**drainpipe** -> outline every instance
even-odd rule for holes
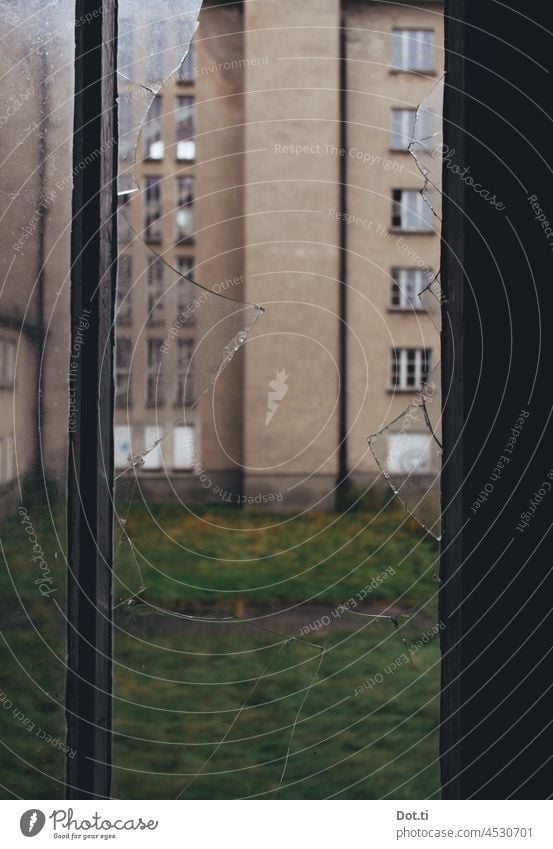
[[[346,25],[345,16],[342,12],[340,19],[339,44],[339,146],[341,154],[338,158],[339,164],[339,199],[338,204],[340,213],[338,238],[339,250],[339,303],[338,307],[339,323],[338,327],[339,337],[338,361],[340,380],[338,403],[339,426],[338,441],[338,467],[336,489],[337,497],[344,494],[349,486],[347,455],[347,397],[348,393],[347,352],[347,212],[348,195],[347,190],[347,75],[346,50]]]
[[[38,171],[39,215],[37,229],[37,242],[36,304],[37,308],[35,321],[36,329],[37,355],[36,370],[36,415],[35,446],[32,473],[33,480],[37,483],[41,481],[44,424],[43,417],[43,398],[45,361],[45,298],[44,294],[45,280],[45,257],[46,219],[48,207],[45,202],[46,188],[47,148],[47,129],[49,109],[48,84],[48,70],[47,59],[43,45],[38,49],[39,61],[39,118],[38,143]]]

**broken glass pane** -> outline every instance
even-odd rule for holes
[[[392,489],[408,512],[436,538],[440,539],[440,478],[442,457],[441,440],[441,414],[440,366],[437,365],[425,383],[418,399],[409,405],[405,411],[387,426],[369,438],[369,444],[377,464]]]
[[[171,98],[176,74],[190,50],[190,42],[196,28],[200,1],[190,0],[187,4],[166,0],[153,11],[130,2],[120,4],[119,61],[120,187],[119,236],[121,248],[118,278],[118,300],[127,307],[115,316],[119,326],[116,350],[116,481],[133,469],[192,469],[200,466],[197,445],[199,425],[194,409],[239,349],[262,310],[238,300],[242,278],[218,280],[210,290],[195,281],[193,251],[195,239],[195,176],[193,170],[173,175],[164,138],[164,83]],[[143,403],[150,423],[137,427],[137,416],[131,406]],[[129,433],[133,433],[133,450],[123,462],[123,445],[130,445]],[[182,96],[178,93],[175,119],[182,120]],[[162,167],[161,173],[147,174],[154,161]],[[190,82],[189,72],[178,77],[178,82]],[[128,320],[133,303],[136,320]],[[141,389],[132,388],[137,382],[143,382]]]
[[[142,131],[147,139],[152,129],[152,123],[155,119],[150,113],[152,108],[156,109],[156,97],[164,83],[178,72],[190,51],[190,43],[196,29],[201,0],[161,0],[153,7],[137,3],[133,0],[119,0],[118,58],[119,122],[120,131],[119,150],[119,181],[120,191],[129,191],[135,178],[134,169],[139,135]],[[161,138],[154,149],[155,156],[149,158],[159,158]]]
[[[443,119],[443,104],[444,82],[443,76],[431,92],[422,102],[417,109],[413,139],[410,144],[409,148],[425,181],[422,193],[427,203],[437,218],[441,220],[442,186],[442,164],[444,152],[442,123]]]
[[[438,271],[423,289],[419,292],[417,297],[434,325],[439,334],[441,333],[442,321],[442,305],[446,302],[441,287],[440,274]]]
[[[439,363],[425,381],[419,396],[404,412],[379,432],[369,437],[369,444],[374,457],[385,478],[407,511],[436,538],[440,538],[441,507],[440,503],[441,445],[441,371]],[[444,82],[443,77],[417,108],[412,138],[409,149],[425,179],[422,195],[425,201],[437,218],[441,219],[441,203],[443,140],[442,123]],[[441,333],[443,296],[438,272],[418,294],[421,304],[431,319],[437,331]]]
[[[398,602],[390,561],[409,560],[429,596],[429,586],[418,556],[433,557],[433,543],[397,528],[399,513],[344,515],[314,511],[302,517],[277,512],[273,521],[247,507],[243,478],[248,468],[240,447],[259,419],[260,436],[270,445],[278,402],[296,391],[283,362],[271,360],[266,381],[254,391],[239,371],[258,355],[253,345],[247,357],[235,356],[261,309],[243,302],[245,283],[253,289],[259,276],[251,262],[252,250],[266,249],[269,274],[282,274],[312,256],[313,267],[302,268],[315,278],[321,256],[317,216],[309,214],[309,244],[302,244],[296,218],[287,207],[285,239],[267,222],[266,246],[248,243],[242,192],[250,191],[246,169],[252,162],[238,100],[246,99],[248,69],[261,74],[279,67],[272,55],[275,27],[260,25],[258,50],[244,36],[241,4],[209,5],[203,10],[194,59],[190,51],[177,76],[160,67],[157,57],[171,51],[179,16],[148,27],[148,9],[140,10],[142,34],[123,39],[122,124],[120,253],[117,323],[115,442],[116,473],[114,611],[115,624],[114,791],[121,798],[318,798],[329,793],[328,773],[337,763],[332,790],[365,780],[367,759],[355,730],[358,722],[368,727],[373,769],[386,771],[397,713],[387,709],[391,700],[408,716],[399,693],[419,676],[415,663],[396,660],[405,647],[403,627],[414,629],[411,597]],[[240,449],[229,458],[218,430],[238,421]],[[432,674],[423,702],[436,694],[436,645],[420,665]],[[264,94],[267,115],[258,123],[274,127],[274,147],[281,146],[281,131]],[[414,311],[423,282],[418,279],[401,302]],[[303,365],[312,383],[318,379],[317,362],[305,353]],[[295,329],[310,330],[300,308],[293,308]],[[320,144],[320,125],[309,120],[307,139]],[[329,250],[328,291],[335,285],[333,255]],[[400,556],[382,543],[391,535],[400,542]],[[430,358],[426,348],[417,368],[426,376]],[[311,399],[304,390],[300,406],[304,423]],[[288,282],[304,295],[304,282],[299,274]],[[322,394],[333,401],[334,385],[325,385]],[[310,196],[303,212],[319,209]],[[278,4],[266,4],[269,15],[278,14]],[[414,319],[433,331],[420,312]],[[372,691],[373,676],[384,681]],[[369,453],[361,431],[361,452]],[[140,53],[142,66],[132,72]],[[386,750],[377,744],[386,735]]]
[[[75,4],[66,0],[47,5],[31,0],[25,3],[2,2],[0,12],[2,90],[0,96],[2,214],[0,218],[0,396],[0,510],[2,561],[0,570],[0,741],[2,748],[1,798],[64,799],[65,756],[76,756],[65,748],[64,684],[66,668],[65,619],[66,568],[66,494],[68,433],[75,415],[74,376],[90,325],[83,313],[72,350],[70,342],[70,243],[73,172],[73,77]]]

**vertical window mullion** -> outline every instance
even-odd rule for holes
[[[117,215],[116,176],[117,145],[116,108],[117,0],[77,0],[75,8],[75,71],[72,222],[71,245],[71,346],[76,343],[82,309],[90,310],[87,344],[82,346],[75,371],[75,419],[69,435],[68,496],[67,657],[66,702],[67,746],[75,757],[67,757],[66,794],[69,799],[110,798],[111,792],[112,641],[112,613],[113,427],[113,326],[117,249],[116,219]]]

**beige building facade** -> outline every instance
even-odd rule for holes
[[[443,63],[441,6],[435,3],[395,6],[370,2],[342,4],[335,1],[284,3],[250,2],[203,8],[186,79],[165,84],[154,111],[163,116],[164,158],[139,163],[141,182],[163,175],[159,251],[174,267],[181,256],[189,257],[191,278],[211,289],[265,308],[242,347],[205,398],[183,411],[190,430],[173,430],[178,406],[170,396],[178,384],[175,361],[164,360],[162,402],[149,409],[144,399],[148,339],[163,336],[142,323],[147,312],[145,287],[137,287],[133,345],[140,362],[131,371],[133,408],[118,412],[118,421],[128,416],[138,452],[156,437],[164,440],[138,473],[144,496],[164,499],[170,490],[182,499],[263,506],[324,509],[335,502],[341,428],[346,428],[346,474],[358,489],[369,486],[380,475],[366,438],[392,422],[416,396],[424,378],[437,364],[439,334],[417,295],[439,266],[439,225],[420,197],[423,180],[408,149],[416,108],[438,82]],[[193,99],[194,160],[186,164],[175,162],[170,142],[177,135],[175,105],[183,94]],[[194,181],[192,232],[184,245],[175,244],[176,192],[171,186],[183,173]],[[212,304],[197,312],[195,327],[179,330],[178,339],[193,337],[195,346],[218,318],[220,306]],[[174,281],[164,285],[159,324],[167,330],[178,314]],[[205,383],[201,354],[192,365],[190,383]],[[341,313],[341,251],[345,252],[346,313]],[[144,191],[134,202],[135,230],[145,207]],[[340,409],[340,382],[346,369],[345,411]],[[346,333],[346,360],[340,361],[340,333]],[[186,438],[188,449],[180,450],[177,440]],[[420,473],[434,471],[421,462]]]
[[[192,50],[178,74],[170,76],[179,44],[186,40],[189,22],[168,21],[149,30],[139,27],[125,52],[153,64],[152,79],[163,69],[167,80],[155,98],[136,96],[124,117],[123,152],[127,164],[136,159],[135,181],[122,182],[116,360],[115,460],[119,497],[126,499],[131,490],[147,499],[238,504],[271,509],[327,509],[335,503],[337,482],[343,472],[356,488],[370,487],[380,474],[366,438],[392,422],[406,408],[438,361],[439,339],[434,320],[417,297],[439,266],[439,223],[421,199],[422,178],[408,149],[416,108],[437,83],[443,66],[442,11],[438,2],[394,4],[371,2],[246,0],[242,3],[204,4]],[[45,474],[56,477],[65,466],[65,442],[58,423],[68,403],[59,365],[67,354],[68,312],[59,310],[51,328],[63,342],[52,353],[53,380],[45,388],[44,446]],[[18,376],[15,385],[0,385],[0,393],[20,396],[19,426],[33,414],[34,397],[21,389]],[[6,316],[0,334],[1,377],[9,368],[10,313],[3,305]],[[46,301],[69,297],[53,272],[45,277]],[[0,447],[17,438],[7,416],[0,423]],[[68,241],[56,241],[61,267],[67,268]],[[408,444],[405,457],[393,471],[414,471]],[[21,454],[20,474],[32,464],[31,448]],[[435,471],[422,460],[414,472],[422,477]],[[345,452],[340,452],[340,433],[345,433]]]

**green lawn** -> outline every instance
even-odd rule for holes
[[[425,798],[437,792],[438,637],[419,649],[406,652],[435,623],[435,545],[399,513],[308,514],[298,520],[219,508],[195,508],[194,515],[174,506],[132,506],[125,527],[134,546],[122,541],[117,548],[116,597],[121,602],[145,585],[138,602],[117,607],[115,632],[114,795],[121,798],[230,798],[256,796],[263,798]],[[2,539],[5,561],[2,576],[1,689],[14,707],[0,709],[4,797],[61,798],[64,756],[58,747],[40,736],[63,737],[64,618],[53,597],[44,599],[37,592],[28,543],[17,521],[4,526]],[[63,603],[63,561],[46,515],[38,512],[32,519]],[[395,613],[422,605],[422,614],[393,623],[361,616],[393,603]],[[369,585],[373,588],[355,614],[333,615],[332,611]],[[302,637],[300,627],[327,613],[332,627],[314,628]],[[198,622],[237,613],[253,622]],[[19,594],[33,622],[17,610]],[[374,684],[357,696],[354,691],[372,677]],[[307,599],[311,602],[301,613],[295,607]],[[380,585],[373,580],[388,570]]]
[[[151,505],[132,505],[125,527],[136,548],[122,542],[118,549],[118,585],[115,592],[122,598],[141,583],[137,568],[141,571],[148,599],[174,603],[181,607],[191,604],[242,600],[249,603],[315,602],[342,603],[370,584],[371,580],[393,569],[369,596],[374,601],[394,601],[406,608],[436,594],[436,583],[434,577],[436,545],[400,512],[389,510],[380,514],[353,512],[346,514],[310,513],[292,521],[288,515],[272,515],[233,511],[228,508],[196,508],[193,514],[171,506]]]

